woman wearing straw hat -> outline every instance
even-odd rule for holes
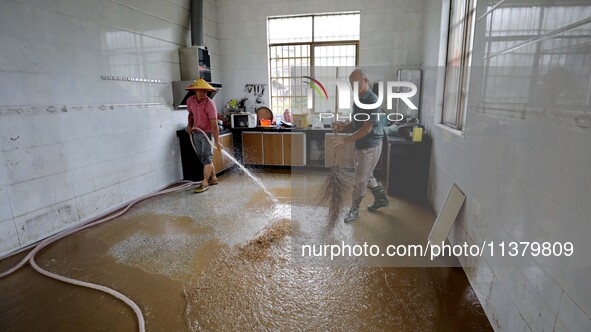
[[[210,143],[213,134],[215,147],[221,150],[223,147],[219,140],[219,132],[217,122],[217,110],[215,105],[211,99],[207,96],[207,91],[216,91],[210,84],[201,78],[194,82],[185,90],[195,91],[195,95],[191,96],[187,99],[188,117],[188,125],[187,129],[192,136],[196,152],[204,167],[203,174],[203,180],[201,184],[194,192],[199,193],[209,190],[209,185],[217,185],[218,181],[212,161],[213,153],[213,148]]]

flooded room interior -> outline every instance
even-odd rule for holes
[[[97,0],[59,1],[4,0],[0,4],[0,331],[591,331],[591,155],[591,2],[587,0],[365,0],[277,0]]]

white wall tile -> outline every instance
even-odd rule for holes
[[[121,189],[122,201],[129,201],[140,196],[148,193],[154,190],[152,183],[152,178],[150,174],[144,174],[131,179],[126,181],[119,184]]]
[[[117,184],[107,187],[82,195],[76,197],[76,203],[78,207],[79,216],[81,220],[97,215],[111,207],[115,206],[122,202],[122,196],[119,184]]]
[[[588,234],[591,234],[591,228],[590,215],[581,218],[576,228],[576,232],[572,242],[574,246],[574,253],[570,260],[564,284],[565,293],[580,307],[587,316],[591,317],[591,289],[590,285],[591,275],[591,258],[588,253],[591,252],[591,244],[588,238]]]
[[[488,312],[493,311],[491,322],[494,329],[500,331],[528,331],[527,325],[520,316],[510,297],[497,278],[493,278],[489,295],[486,301],[483,305]]]
[[[14,218],[13,217],[12,210],[9,199],[7,190],[6,190],[5,186],[1,185],[0,186],[0,220],[5,220]]]
[[[24,182],[17,183],[6,187],[11,203],[14,216],[17,217],[57,203],[69,200],[75,197],[73,179],[68,173],[64,172],[53,175],[37,178]]]
[[[182,172],[180,164],[174,164],[165,167],[157,171],[154,171],[151,173],[153,186],[155,189],[163,187],[182,178]]]
[[[24,182],[30,179],[43,177],[57,173],[61,173],[66,171],[66,165],[63,164],[64,152],[60,145],[47,145],[32,148],[18,149],[5,152],[5,158],[9,165],[7,168],[9,178],[15,183],[20,182]],[[43,136],[42,131],[38,136]],[[44,138],[39,137],[40,141]]]
[[[559,316],[558,318],[560,322],[568,331],[591,331],[591,321],[590,317],[583,312],[566,294],[563,294],[561,298],[560,310],[558,314]]]
[[[47,206],[43,208],[27,214],[19,216],[14,219],[19,237],[21,246],[23,247],[42,239],[49,235],[61,230],[78,221],[78,210],[76,205],[76,201],[73,199],[56,204]]]
[[[10,252],[20,247],[20,244],[16,229],[15,223],[13,218],[9,218],[11,219],[0,220],[0,256]]]

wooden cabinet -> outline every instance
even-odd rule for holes
[[[214,148],[213,152],[212,161],[216,174],[221,171],[223,170],[224,164],[223,166],[223,161],[222,154],[218,149]],[[221,141],[221,136],[220,139]]]
[[[336,153],[336,165],[337,165],[343,168],[355,168],[354,143],[349,143],[344,145],[338,145]],[[325,136],[325,167],[331,167],[335,165],[335,149],[330,140],[330,139],[336,135],[332,133],[326,133]],[[338,136],[345,136],[349,134],[340,134],[339,132]]]
[[[305,133],[297,132],[298,133],[266,132],[242,132],[242,152],[244,164],[261,165],[266,165],[301,166],[305,165],[306,156],[305,149]]]
[[[218,150],[214,148],[212,160],[216,174],[232,166],[233,162],[226,157]],[[231,133],[220,135],[220,140],[226,151],[232,154],[233,148],[233,137]]]
[[[244,164],[250,164],[263,165],[263,134],[259,132],[242,132],[242,150],[243,160]]]
[[[220,137],[223,146],[225,151],[232,155],[234,154],[233,145],[233,136],[232,134],[228,134]],[[224,154],[222,155],[223,165],[223,170],[224,170],[232,166],[233,166],[234,162],[226,155]]]
[[[306,138],[305,134],[300,132],[294,133],[283,133],[283,155],[284,165],[293,166],[304,166],[306,163]]]
[[[265,165],[283,165],[283,142],[282,138],[283,134],[279,133],[271,132],[273,133],[262,133],[263,145],[263,160]]]

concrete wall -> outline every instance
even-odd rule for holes
[[[530,80],[529,68],[515,66],[539,58],[563,64],[576,78],[576,84],[567,92],[553,99],[547,94],[533,94],[524,99],[520,87],[508,80],[497,84],[483,84],[491,73],[500,69],[488,67],[489,73],[483,71],[487,28],[485,18],[476,25],[475,49],[464,136],[437,125],[441,110],[442,71],[435,66],[442,64],[439,55],[443,45],[437,41],[441,31],[442,2],[438,0],[424,1],[425,14],[423,67],[425,71],[421,108],[422,118],[434,140],[432,155],[429,196],[436,211],[440,209],[452,184],[456,183],[468,197],[449,238],[452,243],[480,244],[484,241],[529,241],[574,242],[575,255],[571,257],[534,257],[528,254],[517,259],[487,255],[478,258],[462,259],[462,264],[495,330],[502,331],[591,331],[591,278],[588,236],[591,232],[591,164],[589,102],[584,100],[590,71],[588,39],[571,40],[571,44],[562,44],[560,37],[548,39],[539,49],[536,44],[515,51],[519,56],[507,55],[495,59],[510,68],[513,81]],[[589,16],[589,2],[580,2],[575,15],[560,11],[545,11],[548,22],[542,33],[547,33],[578,20],[577,15]],[[534,24],[539,7],[525,5],[505,8],[505,28],[512,25],[506,22],[513,12],[519,12],[517,24]],[[533,82],[537,89],[540,83],[559,86],[565,82],[551,77],[541,77]],[[506,94],[507,86],[511,87],[506,100],[489,101],[483,95]],[[542,58],[540,50],[564,53],[553,58]],[[483,15],[487,8],[485,1],[478,6],[477,16]],[[561,1],[545,1],[545,8],[560,6]],[[588,25],[579,28],[590,31]],[[500,10],[491,15],[500,15]]]
[[[287,0],[280,1],[266,0],[243,1],[237,0],[219,0],[218,5],[219,35],[219,47],[222,64],[223,100],[240,99],[243,95],[244,85],[248,83],[268,84],[268,71],[267,20],[268,16],[291,15],[360,10],[361,14],[360,57],[360,66],[392,66],[393,70],[400,66],[420,65],[422,61],[422,31],[422,1],[394,0],[355,1],[349,0],[314,1],[308,0],[299,1]]]
[[[179,150],[175,131],[185,126],[186,112],[172,110],[171,81],[180,79],[178,48],[189,45],[189,0],[158,1],[116,0],[42,0],[0,1],[0,143],[0,255],[25,246],[106,209],[156,189],[181,178]],[[215,23],[217,13],[212,1],[206,1],[204,7],[205,19],[205,43],[214,50],[213,63],[219,66],[219,59],[216,55]],[[167,84],[102,80],[103,75],[111,76],[165,80]]]

